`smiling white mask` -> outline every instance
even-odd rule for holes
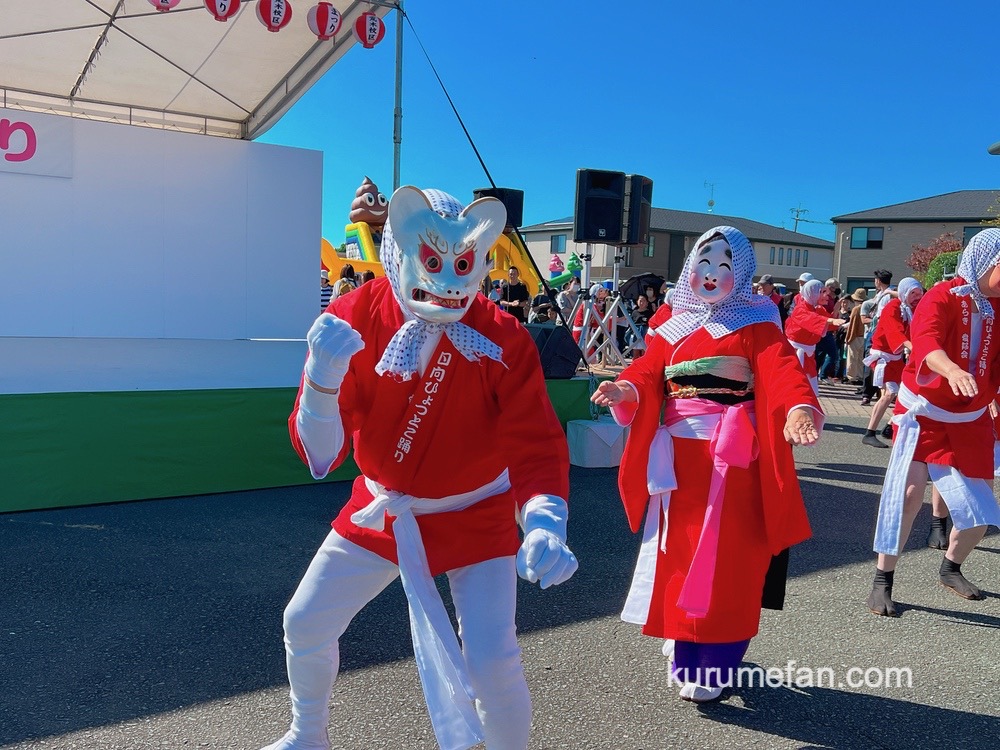
[[[752,244],[742,232],[730,226],[718,226],[707,231],[696,241],[686,260],[670,299],[673,316],[655,331],[673,345],[702,326],[715,339],[748,325],[763,322],[771,323],[780,328],[780,319],[776,305],[767,297],[752,294],[752,280],[756,273],[756,258]]]

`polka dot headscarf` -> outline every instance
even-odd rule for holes
[[[959,296],[972,295],[980,314],[985,318],[990,319],[994,317],[992,306],[979,289],[978,281],[1000,262],[1000,228],[987,228],[972,237],[962,255],[956,274],[968,283],[951,289],[952,293]]]
[[[718,226],[707,231],[698,239],[687,258],[671,298],[672,317],[655,331],[673,345],[702,326],[716,339],[754,323],[769,322],[780,328],[780,319],[777,307],[769,298],[752,294],[752,281],[756,272],[756,260],[752,245],[744,234],[731,226]],[[734,289],[729,295],[715,304],[708,304],[696,295],[690,285],[690,278],[697,250],[715,235],[723,235],[732,250]]]

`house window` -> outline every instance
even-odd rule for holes
[[[851,240],[850,247],[853,249],[879,249],[883,247],[883,227],[855,227],[851,229]]]
[[[795,260],[794,265],[799,267],[800,263],[801,249],[795,249]]]
[[[966,247],[973,236],[985,228],[982,226],[968,226],[963,228],[962,248]]]
[[[774,265],[775,263],[776,248],[773,245],[770,249],[770,261],[769,261],[771,265]]]
[[[778,265],[783,265],[784,257],[784,248],[779,248],[778,253]]]
[[[654,257],[654,237],[651,233],[649,236],[648,243],[643,252],[644,257],[650,258]]]
[[[802,252],[802,265],[804,266],[808,266],[808,251],[809,250],[805,249]]]
[[[566,251],[566,235],[564,234],[550,236],[550,251],[554,254],[564,254]]]

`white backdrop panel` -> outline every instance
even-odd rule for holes
[[[317,312],[323,154],[313,151],[73,119],[73,177],[69,179],[0,172],[0,336],[223,339],[301,338]]]

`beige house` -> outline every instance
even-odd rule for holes
[[[795,288],[794,282],[801,273],[808,272],[821,279],[832,276],[834,243],[822,239],[742,218],[702,213],[652,208],[650,221],[649,244],[645,247],[619,247],[601,244],[592,244],[591,277],[594,281],[612,279],[615,254],[620,254],[620,279],[649,272],[661,275],[669,281],[676,281],[686,256],[699,236],[713,227],[725,224],[737,228],[751,240],[757,257],[757,276],[767,273],[772,274],[775,280]],[[548,278],[550,261],[554,253],[565,263],[571,253],[581,256],[586,252],[586,245],[573,242],[573,216],[563,219],[525,227],[520,230],[530,253],[543,274]]]
[[[971,236],[983,229],[983,222],[996,219],[1000,190],[964,190],[839,216],[832,219],[836,226],[836,247],[834,257],[834,276],[840,279],[846,291],[850,292],[862,286],[873,288],[873,271],[883,267],[892,273],[894,282],[913,273],[906,263],[915,245],[927,245],[942,234],[951,233],[965,246]]]

